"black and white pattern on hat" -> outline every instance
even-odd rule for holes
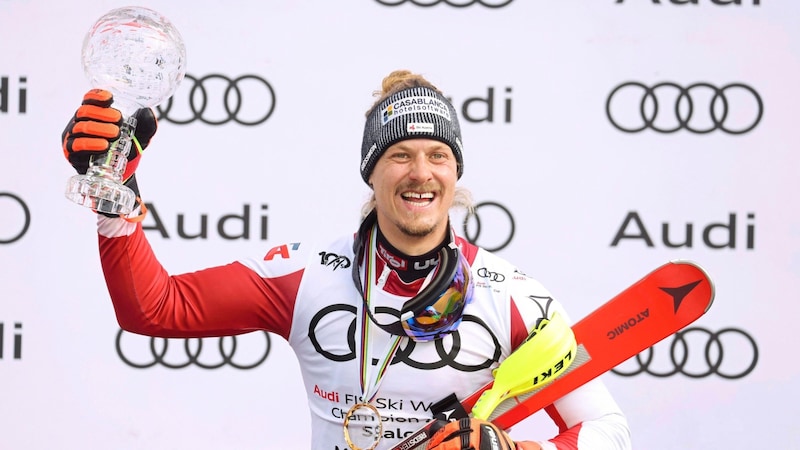
[[[402,140],[421,137],[439,140],[450,146],[458,164],[458,177],[462,175],[463,167],[461,133],[456,111],[448,99],[429,87],[413,87],[396,92],[379,104],[370,112],[366,121],[362,145],[360,170],[364,181],[368,182],[369,177],[376,163],[388,147]]]

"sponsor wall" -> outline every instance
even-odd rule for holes
[[[138,2],[168,16],[186,39],[188,75],[173,99],[159,107],[160,129],[139,170],[139,183],[152,212],[144,223],[154,248],[169,271],[181,273],[257,254],[282,243],[330,238],[356,230],[359,208],[369,193],[357,171],[364,115],[383,76],[400,67],[420,72],[442,88],[460,111],[466,152],[463,180],[479,204],[477,219],[454,215],[456,231],[509,259],[550,288],[577,320],[666,260],[689,259],[702,264],[716,281],[716,304],[696,324],[603,377],[630,419],[636,449],[791,448],[800,442],[794,419],[800,415],[800,366],[791,355],[792,331],[800,311],[800,219],[795,198],[799,188],[795,106],[800,100],[796,82],[800,75],[800,3],[751,0],[618,0],[563,2],[540,0],[377,0],[317,1],[275,0],[268,2]],[[79,63],[83,35],[100,15],[126,2],[90,0],[59,2],[0,0],[0,330],[0,448],[124,448],[183,449],[307,448],[309,420],[299,371],[290,348],[278,337],[257,332],[237,338],[163,341],[119,331],[98,264],[93,214],[62,197],[72,171],[59,150],[60,132],[89,87]],[[544,438],[555,432],[547,417],[537,415],[513,428],[512,437]]]

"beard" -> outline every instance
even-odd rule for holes
[[[425,237],[433,233],[435,229],[435,225],[425,224],[418,224],[411,225],[401,224],[397,224],[398,229],[403,233],[408,236],[413,237]]]
[[[408,220],[405,221],[397,220],[394,225],[406,236],[418,238],[426,237],[434,233],[439,223],[435,221],[431,222],[425,220],[421,220],[417,217],[412,216],[407,218]]]

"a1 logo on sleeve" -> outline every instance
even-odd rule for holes
[[[290,259],[290,252],[298,250],[300,246],[300,243],[291,243],[274,247],[268,251],[264,257],[264,261],[272,261],[275,257],[279,257],[283,259]]]

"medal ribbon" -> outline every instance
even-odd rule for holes
[[[387,347],[386,356],[380,360],[375,370],[374,377],[370,375],[371,362],[369,341],[370,335],[370,318],[367,311],[370,306],[370,298],[375,287],[376,264],[377,250],[376,246],[377,230],[377,225],[374,225],[365,247],[369,250],[365,254],[364,287],[364,305],[361,316],[360,369],[360,384],[363,396],[362,401],[370,404],[377,395],[378,388],[401,342],[401,336],[393,336]],[[388,265],[384,271],[388,271]]]

